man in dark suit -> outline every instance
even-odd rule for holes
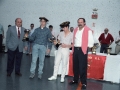
[[[8,53],[7,68],[7,76],[11,76],[11,73],[13,72],[14,66],[14,62],[15,64],[15,74],[19,76],[23,76],[22,75],[20,72],[21,61],[23,53],[23,50],[24,44],[22,40],[24,36],[24,30],[25,30],[22,26],[22,22],[21,18],[17,18],[15,21],[15,26],[12,26],[8,28],[6,38],[6,45],[8,49]],[[26,50],[26,47],[25,48]]]

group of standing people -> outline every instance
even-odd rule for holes
[[[80,75],[80,79],[82,84],[82,88],[85,89],[87,84],[87,62],[88,48],[90,48],[93,46],[94,42],[92,33],[91,29],[86,26],[85,19],[83,18],[79,18],[77,22],[78,22],[78,27],[76,28],[74,33],[71,33],[69,29],[69,25],[70,23],[69,21],[61,23],[60,26],[63,30],[64,31],[60,33],[58,37],[58,40],[54,40],[53,43],[56,44],[59,42],[60,44],[55,60],[53,76],[52,76],[47,80],[53,80],[57,79],[57,73],[59,65],[61,60],[63,61],[63,71],[61,77],[61,82],[64,82],[65,74],[66,72],[69,55],[69,48],[73,48],[73,61],[74,79],[69,83],[72,84],[77,83],[79,79],[79,75]],[[12,26],[8,28],[6,38],[6,45],[8,49],[7,71],[7,76],[11,76],[12,73],[15,65],[15,74],[19,76],[23,76],[22,75],[20,71],[21,61],[23,53],[23,47],[26,51],[28,49],[27,44],[28,46],[28,42],[23,42],[22,40],[24,36],[24,30],[25,30],[22,26],[22,22],[21,18],[17,18],[15,21],[15,26]],[[46,26],[48,19],[44,17],[40,17],[40,27],[36,28],[33,33],[29,35],[29,41],[31,45],[31,42],[34,43],[32,47],[32,60],[30,70],[30,78],[34,78],[35,75],[36,63],[39,56],[39,63],[38,74],[38,78],[40,79],[42,78],[44,63],[45,56],[47,47],[48,39],[52,38],[53,37],[51,32]],[[33,24],[30,25],[34,28]],[[51,44],[48,44],[48,48],[50,45]]]
[[[6,40],[6,45],[8,49],[7,71],[7,76],[11,76],[15,66],[15,74],[19,76],[23,76],[22,75],[20,71],[22,55],[23,55],[23,47],[30,55],[32,52],[32,60],[30,70],[30,74],[29,78],[34,78],[35,75],[36,63],[39,56],[39,63],[38,74],[38,78],[41,79],[42,78],[44,63],[45,56],[49,57],[51,49],[53,44],[55,45],[59,43],[60,44],[55,58],[54,64],[54,68],[53,75],[47,80],[55,80],[57,79],[57,75],[58,69],[61,61],[61,59],[63,64],[62,69],[61,80],[62,84],[64,82],[65,74],[67,69],[67,65],[69,56],[69,48],[72,48],[73,58],[73,67],[74,77],[70,84],[76,84],[79,82],[79,78],[82,85],[82,89],[86,89],[87,83],[87,63],[88,49],[93,47],[94,43],[93,32],[86,24],[86,20],[83,18],[79,18],[77,21],[78,25],[73,32],[73,28],[72,26],[69,30],[70,22],[68,21],[64,22],[60,24],[60,28],[61,27],[63,31],[59,34],[58,38],[51,43],[52,42],[48,41],[50,38],[55,37],[53,33],[52,34],[53,26],[51,25],[49,26],[49,30],[46,26],[47,22],[49,21],[48,19],[44,17],[40,17],[40,27],[34,29],[34,24],[31,24],[30,27],[29,41],[23,42],[22,40],[24,36],[24,32],[25,28],[22,27],[22,20],[21,18],[17,18],[15,21],[15,26],[10,26],[7,31]],[[106,47],[107,47],[112,44],[112,43],[114,40],[111,34],[108,33],[108,29],[106,28],[104,33],[100,35],[99,40],[99,41],[101,44],[101,49],[100,51],[101,53],[106,52]],[[4,31],[2,26],[0,24],[0,38],[2,37],[3,39],[4,35]],[[115,47],[119,47],[120,39],[118,36],[115,43],[118,45]],[[116,49],[116,52],[118,52],[118,49]],[[47,50],[47,45],[48,45],[48,49]],[[46,54],[46,50],[47,51],[47,55]],[[119,34],[120,36],[120,31]],[[0,40],[1,42],[1,38]]]

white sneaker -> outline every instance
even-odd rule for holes
[[[65,82],[64,81],[64,78],[61,78],[61,83]]]
[[[48,80],[54,80],[58,79],[54,76],[50,76],[52,77],[48,78]]]
[[[34,78],[35,74],[31,73],[29,77],[30,79]]]

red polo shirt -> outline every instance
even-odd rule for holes
[[[100,44],[111,44],[109,43],[114,41],[114,40],[111,34],[108,33],[107,37],[105,39],[105,37],[104,33],[102,33],[99,38],[98,40],[102,43]]]

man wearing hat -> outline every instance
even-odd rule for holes
[[[55,60],[54,67],[53,75],[49,78],[47,79],[50,80],[56,80],[57,79],[57,75],[58,69],[61,61],[61,59],[63,64],[62,67],[61,82],[64,82],[65,74],[66,74],[67,66],[69,58],[69,48],[72,47],[71,42],[72,44],[72,40],[73,34],[70,32],[69,27],[70,22],[66,21],[68,22],[62,22],[64,23],[60,24],[61,28],[63,28],[63,32],[60,33],[58,37],[58,39],[61,44],[58,49]],[[57,44],[56,42],[55,44]]]
[[[42,72],[44,65],[44,61],[46,50],[47,43],[49,38],[52,38],[52,35],[50,31],[46,26],[46,25],[48,21],[48,19],[44,17],[40,17],[39,20],[40,18],[40,27],[36,28],[33,34],[29,37],[29,41],[34,41],[34,43],[32,53],[32,60],[30,70],[31,75],[30,73],[30,78],[34,78],[35,75],[36,63],[39,56],[39,63],[38,74],[38,78],[41,79],[42,77],[43,70]]]

